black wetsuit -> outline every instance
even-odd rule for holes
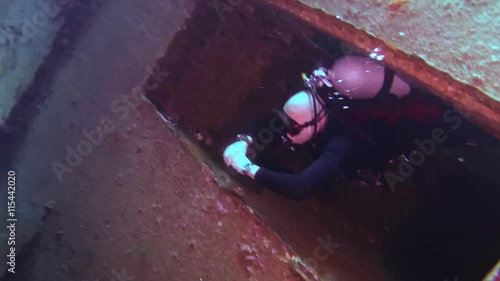
[[[275,172],[265,168],[259,169],[255,176],[255,180],[280,195],[296,200],[305,199],[319,189],[323,183],[333,180],[340,175],[349,177],[355,175],[357,170],[366,169],[372,170],[376,173],[381,172],[385,161],[403,153],[408,152],[414,149],[414,140],[421,137],[427,137],[431,135],[429,128],[424,124],[412,119],[405,118],[391,124],[383,120],[371,120],[356,125],[357,130],[353,130],[351,126],[346,126],[335,120],[330,119],[326,128],[316,139],[318,149],[322,151],[316,161],[299,174],[294,174],[279,172]],[[377,96],[371,100],[369,104],[382,104],[390,103],[394,106],[404,102],[404,98],[400,99],[389,93],[394,77],[394,72],[386,67],[384,82],[382,88]],[[340,104],[338,112],[342,110],[343,105],[356,106],[368,104],[366,100],[355,100],[343,99],[348,104]],[[412,91],[411,97],[417,94]]]
[[[273,191],[281,195],[294,200],[301,200],[307,198],[316,191],[323,183],[334,180],[341,175],[352,175],[359,169],[377,169],[380,162],[380,156],[374,145],[370,140],[355,132],[351,129],[338,123],[330,120],[325,130],[318,135],[315,140],[317,148],[321,151],[321,155],[312,164],[299,174],[293,174],[277,172],[261,167],[255,175],[255,180]]]

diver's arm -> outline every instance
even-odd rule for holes
[[[275,172],[265,168],[259,167],[254,175],[254,179],[274,192],[283,196],[297,201],[305,199],[311,195],[317,190],[321,183],[338,176],[340,173],[340,162],[346,157],[349,144],[347,138],[336,138],[329,143],[320,157],[302,172],[299,174],[292,174]]]
[[[351,149],[352,144],[348,137],[335,137],[324,148],[321,156],[300,174],[294,174],[275,172],[252,163],[246,156],[247,143],[240,141],[234,143],[227,147],[224,153],[224,159],[226,164],[234,169],[239,173],[250,177],[274,192],[290,199],[298,201],[307,198],[317,190],[321,183],[333,178],[340,174],[342,163],[348,160],[352,153],[347,152]]]
[[[291,174],[275,172],[264,168],[258,169],[255,175],[255,180],[259,183],[265,186],[272,191],[287,198],[298,201],[305,199],[312,195],[318,188],[322,182],[339,174],[340,169],[330,160],[322,157],[316,161],[300,174]]]

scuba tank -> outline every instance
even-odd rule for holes
[[[362,100],[375,98],[382,93],[391,94],[400,98],[409,94],[411,90],[409,83],[405,82],[401,77],[397,75],[391,70],[379,64],[372,59],[360,56],[351,55],[338,59],[328,71],[328,78],[335,90],[340,94],[351,99]]]
[[[392,158],[392,145],[385,139],[389,138],[393,142],[399,136],[392,136],[392,126],[402,120],[427,119],[433,120],[442,116],[442,110],[425,101],[415,102],[415,97],[419,100],[419,95],[413,93],[409,83],[389,69],[379,64],[372,59],[359,56],[346,56],[336,61],[330,69],[320,68],[313,71],[312,75],[302,74],[306,86],[319,101],[324,101],[322,106],[329,115],[342,123],[354,133],[358,134],[370,142],[376,151],[379,159],[374,171],[359,171],[349,176],[351,181],[359,183],[368,183],[379,186],[384,185],[381,181],[381,173],[384,169],[386,161]],[[398,150],[398,154],[404,152]],[[321,87],[327,85],[326,89]]]
[[[413,119],[423,122],[441,118],[443,113],[441,108],[437,107],[432,97],[426,97],[417,91],[413,90],[408,79],[379,64],[375,60],[365,57],[352,55],[338,59],[331,68],[327,70],[323,69],[324,74],[329,83],[327,92],[321,91],[321,96],[327,96],[328,106],[344,120],[352,120],[356,122],[363,122],[369,120],[383,120],[392,123],[405,119]],[[314,74],[321,74],[321,69],[317,69]]]

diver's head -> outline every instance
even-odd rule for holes
[[[316,133],[320,132],[325,128],[327,121],[327,115],[320,102],[309,92],[302,91],[295,94],[287,100],[283,108],[286,120],[285,121],[288,130],[287,137],[295,144],[304,144],[313,138]]]

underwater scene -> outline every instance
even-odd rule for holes
[[[332,0],[0,0],[0,211],[0,281],[166,281],[242,281],[469,281],[500,281],[500,31],[500,2],[495,0],[354,0],[348,1]]]

